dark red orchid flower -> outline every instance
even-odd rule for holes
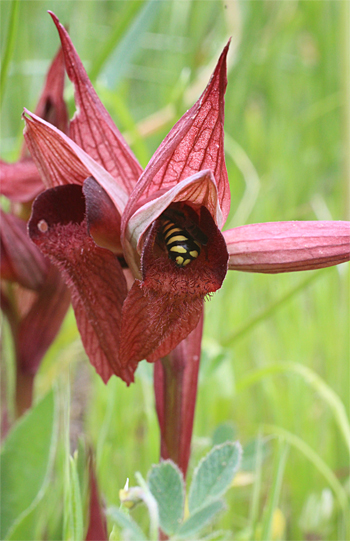
[[[209,84],[197,102],[175,125],[156,152],[143,173],[141,168],[97,96],[66,31],[55,16],[51,14],[59,32],[69,77],[74,85],[78,112],[71,123],[70,138],[26,109],[24,117],[26,124],[25,135],[28,146],[46,185],[52,187],[36,199],[29,227],[31,239],[59,268],[69,285],[78,325],[87,354],[105,382],[114,373],[128,383],[132,381],[138,362],[145,358],[152,362],[166,356],[196,328],[201,318],[204,298],[220,288],[228,269],[256,272],[283,272],[324,267],[349,260],[350,225],[346,222],[288,222],[245,226],[220,233],[229,212],[230,194],[223,149],[224,96],[226,85],[226,59],[228,44],[223,50]]]
[[[55,338],[70,304],[69,292],[58,271],[31,241],[27,233],[27,225],[22,217],[28,214],[33,198],[44,189],[40,175],[24,143],[22,148],[21,159],[16,163],[12,164],[1,162],[0,173],[0,192],[11,200],[11,203],[22,203],[22,205],[12,205],[14,212],[8,214],[0,210],[1,221],[0,226],[1,260],[1,307],[9,321],[14,343],[16,362],[16,399],[17,415],[31,405],[33,380],[43,356]],[[36,109],[36,113],[67,132],[68,115],[63,96],[65,71],[63,53],[61,48],[52,63],[47,76],[43,91]],[[19,213],[21,217],[15,215],[15,211]]]

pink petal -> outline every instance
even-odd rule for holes
[[[121,215],[127,202],[127,195],[118,185],[110,174],[97,163],[67,136],[56,128],[25,109],[24,119],[26,123],[24,134],[30,152],[46,186],[51,187],[68,184],[82,184],[87,177],[93,176],[110,196]]]
[[[0,161],[0,193],[15,202],[20,202],[22,203],[31,201],[45,188],[36,166],[32,160],[30,158],[14,163],[7,163],[1,160]]]
[[[29,232],[32,239],[41,250],[59,269],[70,290],[78,327],[87,355],[105,383],[113,373],[119,376],[128,384],[133,381],[133,374],[136,366],[132,364],[125,368],[119,361],[118,352],[122,305],[127,293],[125,278],[117,258],[108,250],[98,247],[88,234],[84,217],[85,203],[80,186],[71,185],[54,188],[43,193],[34,202],[32,215],[29,225]]]
[[[211,171],[205,170],[197,173],[188,178],[181,181],[177,184],[163,193],[156,196],[146,203],[133,214],[128,222],[123,245],[125,257],[134,273],[135,277],[139,276],[139,254],[141,253],[144,234],[151,224],[169,207],[171,203],[180,202],[186,202],[193,208],[197,208],[206,207],[210,213],[218,227],[221,228],[223,221],[221,210],[218,202],[216,182]]]
[[[26,288],[33,290],[39,290],[45,282],[49,266],[49,262],[45,259],[37,248],[30,239],[27,233],[27,225],[25,222],[14,215],[4,213],[0,208],[1,224],[0,236],[1,244],[1,262],[2,278],[8,280],[16,282]]]
[[[133,188],[142,172],[141,167],[108,113],[99,99],[89,79],[81,61],[73,45],[67,32],[53,13],[49,12],[58,30],[63,48],[67,72],[70,79],[74,83],[76,101],[78,112],[71,121],[69,135],[79,146],[114,177],[127,193],[131,193]]]
[[[230,203],[230,194],[227,173],[225,164],[223,143],[224,137],[223,125],[224,119],[224,95],[227,83],[226,74],[226,58],[229,44],[227,44],[222,53],[209,83],[202,95],[192,108],[178,121],[164,140],[152,158],[132,193],[123,218],[122,231],[124,230],[132,214],[154,194],[162,193],[176,184],[202,170],[208,169],[212,171],[218,188],[218,198],[225,222],[229,211]]]
[[[338,264],[350,260],[350,222],[338,221],[306,221],[304,222],[280,222],[255,224],[238,227],[224,232],[223,234],[227,244],[229,255],[229,269],[249,272],[270,273],[278,273],[321,268]]]
[[[57,269],[51,265],[45,281],[29,311],[24,318],[20,321],[16,343],[16,347],[17,361],[21,368],[21,371],[27,374],[36,374],[40,363],[45,354],[57,335],[70,304],[70,294],[61,277]]]

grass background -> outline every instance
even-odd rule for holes
[[[226,158],[233,200],[226,228],[248,223],[289,220],[348,219],[349,77],[347,48],[349,3],[345,1],[218,1],[187,0],[149,1],[19,1],[12,25],[10,21],[13,2],[0,1],[2,52],[13,32],[13,46],[5,72],[1,116],[1,158],[15,161],[22,141],[21,108],[34,109],[48,66],[59,44],[56,30],[45,10],[52,9],[66,26],[101,98],[144,167],[172,125],[199,96],[228,37],[232,35],[226,101]],[[194,432],[192,465],[223,433],[239,439],[243,445],[259,437],[266,443],[266,456],[262,466],[249,464],[250,476],[240,476],[228,495],[228,510],[217,525],[237,539],[345,539],[346,525],[341,506],[342,490],[349,492],[349,456],[339,416],[340,409],[349,407],[349,341],[348,264],[322,271],[269,276],[230,272],[221,290],[207,303],[202,363]],[[95,447],[99,485],[107,503],[119,505],[118,491],[136,470],[145,476],[151,464],[158,461],[159,436],[153,403],[151,367],[141,362],[134,385],[128,389],[113,377],[106,387],[88,365],[70,312],[59,337],[46,356],[36,380],[36,397],[42,396],[55,384],[64,405],[70,388],[71,444],[73,449],[80,434]],[[57,490],[48,492],[36,511],[52,539],[61,539],[62,483],[59,457],[53,482]],[[287,441],[289,449],[280,492],[275,484],[281,441]],[[67,83],[67,99],[74,112],[72,89]],[[141,511],[136,511],[141,523],[146,520]],[[62,433],[67,429],[63,414]]]

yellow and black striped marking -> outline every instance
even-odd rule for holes
[[[188,232],[173,221],[166,217],[162,222],[162,232],[170,260],[171,259],[175,262],[178,267],[185,267],[199,256],[201,250],[201,246]]]

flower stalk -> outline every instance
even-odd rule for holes
[[[185,479],[190,456],[192,435],[196,401],[201,348],[201,343],[203,328],[203,313],[196,329],[168,355],[154,364],[154,383],[156,406],[161,435],[161,448],[160,453],[162,459],[171,459],[180,467]]]

